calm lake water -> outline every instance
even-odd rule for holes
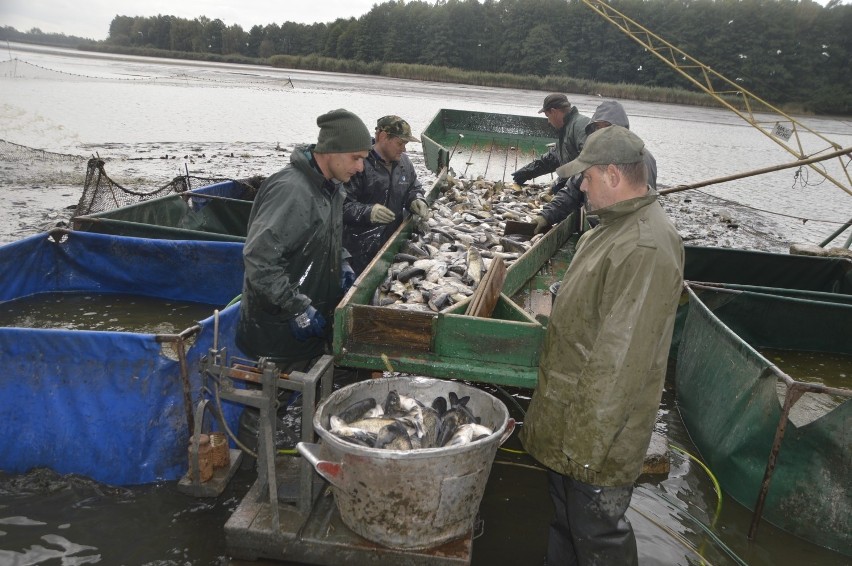
[[[0,64],[0,140],[84,158],[98,153],[115,178],[155,186],[181,174],[240,177],[271,174],[287,162],[275,148],[316,140],[315,116],[341,106],[358,113],[370,127],[381,115],[398,114],[408,119],[416,134],[422,131],[441,107],[534,115],[546,93],[531,90],[497,89],[326,73],[89,54],[11,44],[4,50],[12,61]],[[59,478],[44,472],[12,477],[0,475],[0,564],[101,564],[200,565],[229,563],[221,527],[253,481],[252,471],[241,471],[221,497],[202,501],[178,493],[173,482],[125,489],[103,486],[78,478]],[[684,455],[673,451],[671,471],[667,477],[643,478],[637,485],[629,516],[636,530],[643,565],[739,564],[738,558],[751,565],[843,565],[851,561],[763,524],[754,543],[745,539],[751,514],[724,495],[720,505],[707,474]],[[791,156],[729,111],[624,101],[632,126],[657,156],[660,185],[690,183],[792,161]],[[485,531],[474,543],[473,565],[511,564],[536,566],[541,564],[551,508],[544,473],[526,456],[501,450],[494,465],[482,509]],[[776,237],[784,241],[817,243],[852,216],[852,197],[811,173],[804,187],[787,171],[704,189],[705,193],[778,214],[758,213]],[[26,163],[7,169],[0,183],[0,207],[21,214],[34,202],[59,208],[77,202],[83,175],[55,180]],[[695,452],[676,411],[672,391],[665,391],[658,427],[671,443]],[[808,125],[843,147],[852,146],[852,124],[846,121],[807,117]],[[529,391],[494,392],[521,422]],[[591,115],[600,99],[568,94],[585,115]],[[518,451],[520,444],[512,437],[505,447]],[[38,182],[28,182],[19,172],[24,169]]]

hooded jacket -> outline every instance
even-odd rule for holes
[[[344,223],[343,246],[351,255],[349,262],[356,274],[360,274],[373,258],[381,247],[391,236],[402,223],[405,211],[409,211],[410,204],[417,199],[425,199],[423,190],[409,157],[403,152],[399,161],[385,162],[373,148],[364,161],[364,170],[352,177],[346,187],[346,199],[343,206],[343,219]],[[373,204],[380,204],[388,208],[396,214],[396,220],[387,224],[372,224],[369,219]]]
[[[293,150],[290,164],[264,181],[257,194],[249,217],[248,232],[243,252],[245,274],[236,339],[237,346],[245,353],[254,357],[267,356],[282,364],[311,359],[324,353],[327,340],[323,338],[311,338],[301,343],[293,337],[288,322],[311,305],[326,319],[326,335],[330,333],[333,311],[341,297],[342,207],[344,193],[341,184],[326,180],[314,165],[312,154],[313,146],[299,146]]]
[[[601,224],[584,234],[562,283],[549,320],[538,375],[538,382],[526,416],[521,438],[526,450],[537,460],[554,471],[588,484],[613,487],[631,484],[640,473],[659,406],[677,305],[681,292],[684,254],[681,239],[662,209],[655,193],[621,202],[597,211]]]
[[[544,174],[551,173],[559,167],[577,158],[585,143],[586,137],[585,128],[590,122],[589,118],[580,114],[575,105],[569,112],[565,114],[563,126],[559,129],[557,142],[549,151],[519,170],[527,172],[530,179]]]
[[[547,221],[550,226],[565,219],[572,212],[580,207],[586,198],[581,191],[582,176],[578,175],[567,180],[564,187],[555,194],[551,202],[545,205],[540,213]],[[589,122],[605,121],[629,129],[629,119],[623,107],[618,101],[608,100],[600,103]],[[646,146],[644,159],[648,173],[648,183],[651,188],[656,190],[657,167],[655,159]]]

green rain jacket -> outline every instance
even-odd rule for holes
[[[538,382],[526,416],[521,438],[527,451],[548,468],[585,483],[610,487],[631,484],[639,476],[650,439],[660,400],[677,304],[681,293],[684,255],[682,241],[658,202],[656,192],[596,211],[602,223],[582,237],[561,285],[550,316],[538,374]]]
[[[342,185],[328,181],[311,165],[313,145],[294,148],[289,165],[266,179],[259,189],[251,211],[244,251],[245,274],[236,343],[243,352],[253,357],[268,356],[284,364],[314,358],[324,353],[327,338],[312,338],[300,343],[293,337],[289,327],[289,320],[306,310],[310,304],[326,318],[326,336],[330,335],[334,308],[341,298],[342,206],[345,196]]]

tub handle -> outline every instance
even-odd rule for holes
[[[341,463],[327,461],[319,459],[319,454],[320,444],[312,443],[299,442],[296,446],[297,451],[313,466],[317,473],[337,488],[342,489],[342,475],[343,471]]]
[[[499,442],[499,445],[501,445],[508,440],[511,436],[514,430],[516,424],[514,419],[510,417],[507,421],[507,423]]]

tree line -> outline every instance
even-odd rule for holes
[[[269,60],[273,56],[328,58],[362,64],[408,64],[534,77],[569,77],[574,80],[636,85],[651,88],[692,88],[684,78],[577,0],[438,0],[434,2],[397,0],[377,4],[361,17],[311,24],[288,22],[252,26],[250,30],[202,16],[191,20],[164,15],[149,17],[116,16],[112,21],[104,48],[145,48],[188,53]],[[833,0],[824,7],[810,0],[610,0],[611,6],[665,40],[772,104],[818,113],[852,115],[852,33],[852,6]]]

